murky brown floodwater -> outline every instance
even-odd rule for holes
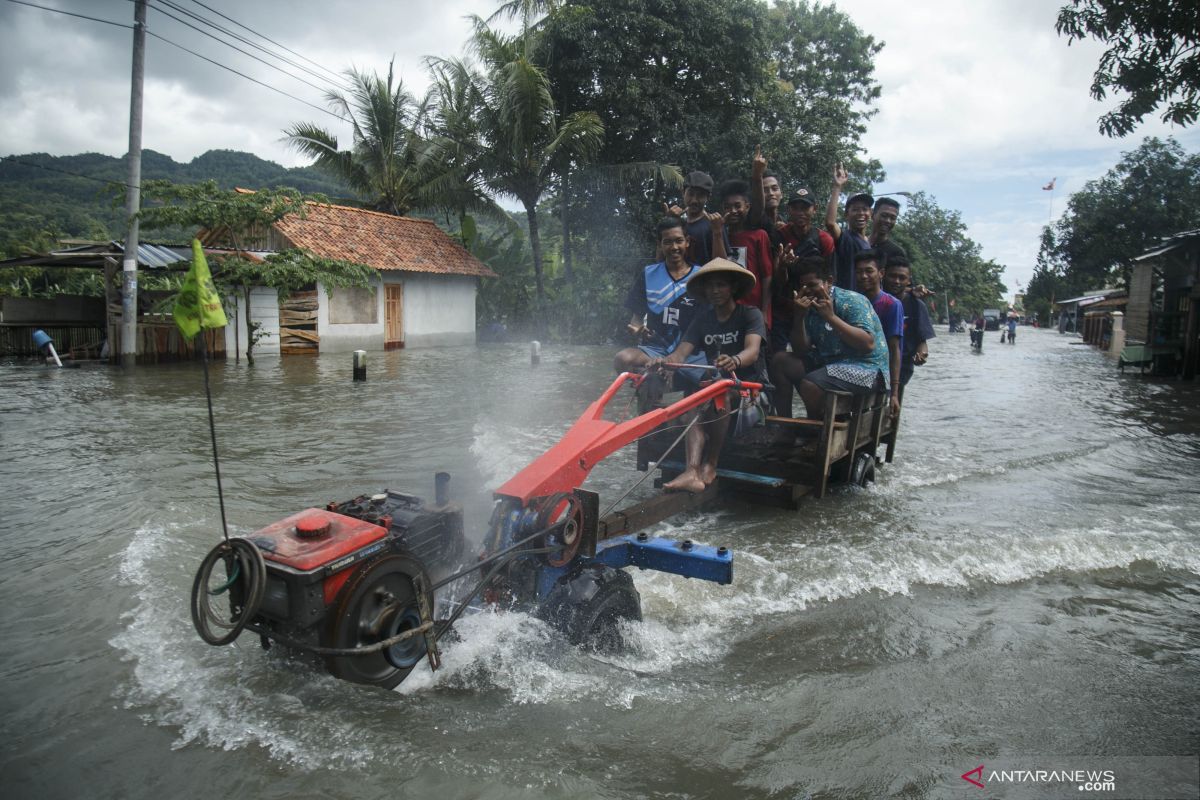
[[[676,521],[682,536],[735,549],[735,583],[727,588],[648,572],[635,575],[646,615],[620,658],[596,658],[567,648],[539,622],[521,614],[470,616],[436,676],[421,668],[393,694],[344,684],[245,639],[236,648],[210,649],[192,631],[186,604],[193,571],[220,534],[199,371],[192,366],[61,371],[0,365],[0,442],[4,456],[0,527],[7,571],[1,583],[2,781],[6,798],[254,797],[631,798],[1022,797],[1015,788],[976,790],[958,776],[980,763],[1019,755],[1176,756],[1200,752],[1200,390],[1117,375],[1111,361],[1052,332],[1022,331],[1014,348],[989,340],[981,356],[943,329],[909,390],[898,460],[869,491],[843,491],[794,513],[735,506]],[[351,384],[349,355],[218,366],[214,378],[229,518],[244,533],[300,508],[388,486],[430,495],[434,470],[450,470],[472,533],[482,533],[493,488],[547,447],[609,380],[609,350],[546,348],[542,367],[530,370],[524,345],[373,354],[368,383]],[[597,469],[590,484],[612,499],[639,476],[623,453]]]

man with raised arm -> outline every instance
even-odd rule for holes
[[[686,175],[683,196],[683,207],[664,204],[664,211],[669,215],[682,218],[685,224],[685,232],[689,238],[688,261],[692,264],[704,264],[713,258],[726,257],[730,246],[727,233],[719,223],[719,215],[706,212],[706,207],[713,190],[713,180],[706,172],[694,171]]]
[[[854,255],[860,251],[870,249],[870,243],[866,236],[867,226],[870,221],[874,200],[870,194],[864,193],[856,194],[847,199],[845,213],[845,228],[837,222],[842,191],[848,180],[848,173],[839,162],[833,170],[833,186],[826,211],[825,227],[835,243],[835,265],[834,282],[839,288],[855,290]]]
[[[752,164],[749,224],[753,227],[758,227],[767,233],[770,239],[772,253],[776,252],[783,239],[779,232],[779,228],[782,224],[779,214],[783,193],[777,176],[767,171],[767,161],[761,151],[761,146],[756,146]]]

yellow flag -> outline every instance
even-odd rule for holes
[[[173,310],[174,319],[180,331],[187,339],[191,339],[201,328],[222,328],[229,324],[213,282],[208,265],[199,241],[194,239],[192,243],[193,257],[192,265],[187,274]]]

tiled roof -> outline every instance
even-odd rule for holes
[[[309,203],[304,218],[291,214],[275,224],[275,229],[294,246],[306,249],[319,256],[362,263],[379,270],[397,270],[428,273],[497,277],[495,273],[431,221],[397,216],[344,206]]]

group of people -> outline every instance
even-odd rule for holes
[[[818,203],[808,188],[797,188],[785,205],[779,177],[767,171],[767,159],[756,149],[749,181],[734,178],[715,187],[718,212],[708,210],[715,184],[707,173],[695,171],[686,176],[681,205],[664,204],[665,217],[656,225],[658,261],[639,269],[624,303],[631,314],[628,330],[639,342],[616,353],[615,366],[619,372],[670,366],[685,389],[712,375],[695,367],[706,366],[773,387],[761,396],[776,416],[793,416],[793,394],[799,392],[807,418],[821,417],[827,390],[856,394],[887,393],[892,414],[899,414],[904,386],[928,356],[927,341],[935,336],[925,304],[918,298],[909,260],[890,235],[899,218],[900,205],[892,198],[859,193],[848,197],[843,212],[841,198],[848,176],[840,163],[833,171],[833,190],[826,206],[823,230],[816,225]],[[687,468],[665,488],[701,492],[716,478],[716,465],[732,417],[709,406],[686,434]]]

